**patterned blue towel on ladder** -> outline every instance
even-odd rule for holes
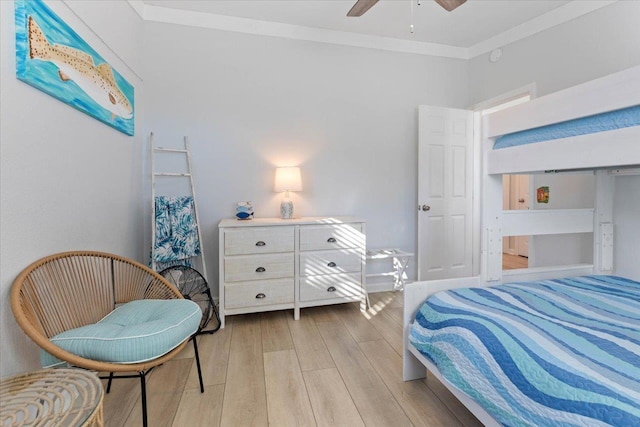
[[[172,197],[166,196],[157,196],[155,200],[155,244],[153,249],[152,258],[154,262],[171,265],[179,264],[190,265],[190,258],[200,255],[201,251],[195,215],[193,197],[187,196]]]

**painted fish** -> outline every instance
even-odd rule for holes
[[[28,21],[29,43],[29,50],[30,58],[51,62],[56,65],[60,79],[64,81],[73,81],[90,97],[99,105],[112,113],[112,120],[116,115],[129,120],[133,115],[133,110],[129,101],[119,88],[115,80],[111,66],[105,63],[95,66],[92,56],[80,50],[67,46],[56,44],[50,44],[45,35],[33,18],[29,16]]]

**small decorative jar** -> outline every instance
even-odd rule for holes
[[[254,214],[253,207],[251,201],[246,201],[242,202],[237,202],[236,212],[235,215],[238,220],[249,220],[253,219]]]

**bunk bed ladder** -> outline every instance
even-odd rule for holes
[[[196,196],[193,180],[189,142],[188,137],[184,136],[183,140],[184,148],[172,148],[156,147],[154,143],[154,135],[151,131],[149,140],[150,144],[151,192],[152,218],[151,248],[152,252],[151,261],[151,268],[157,271],[157,263],[154,259],[153,252],[156,242],[156,210],[155,206],[156,192],[156,178],[161,177],[164,179],[181,179],[188,178],[189,182],[190,194],[193,200],[193,204],[196,227],[200,246],[200,260],[202,269],[201,273],[205,280],[208,280],[206,266],[202,236]],[[162,153],[177,155],[184,155],[186,158],[186,172],[156,172],[155,167],[155,156]]]

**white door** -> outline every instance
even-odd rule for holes
[[[467,277],[472,275],[472,230],[473,138],[473,115],[471,111],[429,106],[419,106],[419,120],[418,243],[418,280],[430,280],[457,277]]]

